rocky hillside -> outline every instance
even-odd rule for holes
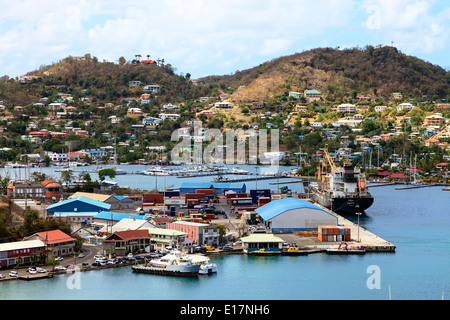
[[[232,92],[231,98],[237,102],[247,102],[263,100],[269,102],[292,91],[302,92],[306,89],[318,89],[328,101],[340,102],[342,98],[356,95],[375,96],[387,96],[394,92],[400,92],[405,96],[412,96],[419,97],[423,96],[445,98],[450,94],[450,73],[440,67],[411,56],[405,55],[393,47],[376,47],[369,46],[363,49],[355,49],[340,50],[328,48],[322,48],[278,58],[250,69],[238,72],[230,76],[213,76],[204,78],[204,82],[225,84]]]

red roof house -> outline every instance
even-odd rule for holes
[[[46,244],[49,255],[54,257],[61,256],[66,256],[74,254],[74,248],[76,239],[68,235],[60,230],[52,230],[50,231],[45,231],[34,234],[24,239],[25,241],[32,240],[40,240]]]

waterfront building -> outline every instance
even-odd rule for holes
[[[145,250],[149,247],[151,239],[147,230],[127,230],[125,231],[119,231],[112,234],[103,240],[103,249],[108,253],[114,253],[117,255],[124,256],[129,253],[133,253]]]
[[[283,199],[272,201],[255,210],[260,217],[260,221],[273,233],[286,233],[298,231],[316,231],[320,225],[328,225],[337,224],[337,216],[306,200],[290,198]]]
[[[180,231],[186,233],[186,238],[192,241],[192,243],[199,245],[210,245],[217,246],[219,241],[219,230],[217,226],[212,224],[199,223],[187,221],[175,221],[167,223],[167,229],[175,230]]]
[[[163,250],[168,246],[175,246],[185,244],[187,233],[176,230],[171,229],[155,228],[141,228],[147,230],[151,238],[152,251]]]
[[[249,236],[241,238],[244,246],[244,252],[251,254],[255,251],[262,249],[280,254],[282,245],[285,241],[279,237],[278,237],[273,234],[261,233],[256,233]]]
[[[11,266],[15,266],[18,262],[18,257],[21,257],[23,263],[31,263],[31,254],[41,252],[45,253],[45,243],[40,240],[30,240],[26,241],[22,241],[3,243],[0,244],[0,268],[6,268]]]
[[[53,230],[49,231],[45,231],[36,233],[24,239],[24,241],[33,240],[40,240],[46,245],[47,249],[47,253],[49,257],[55,257],[72,255],[74,252],[74,248],[76,240],[62,231],[60,230]]]

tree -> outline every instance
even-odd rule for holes
[[[105,177],[108,177],[112,179],[115,178],[116,174],[116,171],[113,169],[108,168],[106,169],[101,169],[98,173],[99,179],[102,181],[104,181]]]
[[[119,65],[125,65],[126,61],[126,60],[122,55],[119,59]]]
[[[66,170],[61,173],[61,179],[63,182],[70,183],[72,181],[73,177],[73,171],[71,170]]]

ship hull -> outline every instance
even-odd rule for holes
[[[358,212],[363,212],[367,209],[372,205],[374,201],[374,197],[353,197],[351,198],[333,198],[332,201],[333,204],[330,208],[337,208],[333,210],[339,213],[351,214],[354,214]]]
[[[199,274],[200,265],[182,266],[174,267],[176,266],[165,266],[167,267],[148,265],[137,265],[132,267],[132,271],[137,273],[154,274],[164,275],[171,276],[198,276]]]
[[[320,205],[340,214],[355,214],[358,212],[363,212],[371,206],[374,202],[374,198],[369,194],[366,196],[361,196],[337,197],[333,197],[333,195],[327,192],[322,192],[316,189],[309,187],[309,197]]]

